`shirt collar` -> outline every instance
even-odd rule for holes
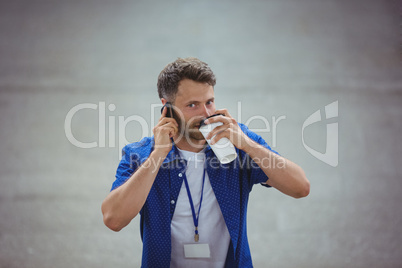
[[[174,139],[171,139],[172,143],[172,148],[169,152],[165,159],[164,159],[163,163],[168,163],[177,160],[181,160],[182,158],[178,149],[173,140]],[[212,150],[209,144],[206,145],[205,152],[206,156],[208,156],[211,154]],[[152,136],[151,146],[154,148],[155,141],[154,140],[154,136]]]
[[[172,139],[172,148],[169,152],[165,159],[164,159],[163,163],[168,163],[173,161],[182,159],[182,158],[176,146]]]

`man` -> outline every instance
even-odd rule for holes
[[[273,187],[286,194],[296,198],[304,197],[309,194],[310,185],[302,169],[297,165],[275,153],[262,138],[248,129],[245,125],[236,122],[226,109],[216,109],[214,96],[215,76],[207,64],[195,58],[179,59],[167,65],[158,77],[158,91],[162,104],[171,103],[174,108],[173,117],[167,117],[168,107],[164,107],[159,121],[153,130],[154,136],[143,138],[140,142],[127,145],[123,150],[123,156],[116,173],[116,178],[111,191],[102,204],[102,210],[106,226],[115,231],[122,230],[139,212],[143,245],[142,267],[253,267],[247,238],[246,213],[249,194],[253,185],[259,183],[268,187]],[[214,114],[220,115],[208,118],[204,124],[219,122],[224,123],[210,132],[208,138],[212,144],[224,137],[228,138],[236,148],[238,157],[229,164],[220,164],[215,155],[198,129],[202,120]]]

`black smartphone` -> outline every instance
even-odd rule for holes
[[[173,105],[169,102],[167,102],[161,109],[161,115],[163,112],[164,107],[167,107],[166,117],[174,118],[172,117],[174,117],[173,114],[174,116],[173,111]]]

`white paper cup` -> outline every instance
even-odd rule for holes
[[[222,138],[212,145],[211,146],[210,141],[214,136],[210,139],[206,139],[208,143],[219,160],[222,164],[226,164],[231,162],[236,159],[237,155],[236,151],[233,144],[231,143],[229,139],[225,138]],[[223,124],[222,122],[215,122],[217,123],[206,124],[202,125],[199,129],[203,135],[205,139],[207,136],[214,128]]]

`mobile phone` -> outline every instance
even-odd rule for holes
[[[164,107],[167,107],[166,117],[172,118],[174,117],[173,114],[173,105],[169,102],[167,102],[161,109],[161,115],[163,112]]]

